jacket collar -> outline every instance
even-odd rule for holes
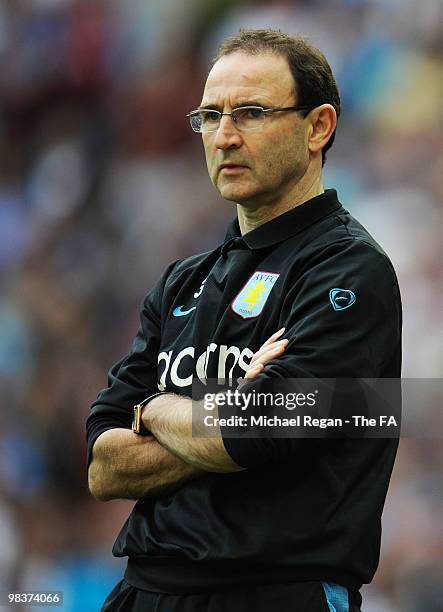
[[[277,244],[302,231],[316,222],[342,207],[338,199],[336,189],[328,189],[322,194],[311,199],[249,232],[242,237],[237,218],[229,226],[222,249],[229,243],[233,242],[238,243],[244,242],[250,249],[259,249],[268,247]]]

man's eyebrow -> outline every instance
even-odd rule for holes
[[[246,106],[256,106],[264,108],[269,108],[269,106],[263,103],[256,100],[247,100],[236,103],[232,108],[234,109]],[[220,105],[216,104],[204,103],[197,108],[200,110],[216,110],[222,113],[223,109]]]
[[[217,110],[221,112],[222,110],[220,106],[216,104],[202,104],[198,106],[198,110]]]

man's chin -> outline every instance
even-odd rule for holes
[[[249,201],[253,200],[257,193],[254,190],[242,188],[240,186],[226,185],[218,185],[218,190],[220,194],[225,200],[234,202],[240,204],[244,204],[246,205]]]

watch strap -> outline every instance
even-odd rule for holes
[[[150,435],[151,432],[146,428],[143,422],[142,415],[142,411],[145,406],[154,398],[158,396],[167,393],[163,391],[151,395],[144,399],[140,404],[134,405],[133,409],[134,413],[133,412],[132,431],[139,435]]]

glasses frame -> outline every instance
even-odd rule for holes
[[[206,133],[215,132],[219,129],[221,120],[223,116],[231,116],[234,123],[239,131],[252,131],[263,127],[264,121],[260,126],[249,128],[242,128],[237,125],[237,121],[235,117],[237,111],[254,109],[262,111],[264,114],[264,119],[268,113],[269,114],[280,112],[291,112],[309,110],[309,111],[316,107],[311,105],[306,105],[286,107],[265,108],[255,105],[247,105],[238,107],[227,113],[223,113],[215,109],[207,108],[202,108],[196,109],[186,114],[189,119],[192,130],[197,133]],[[192,118],[202,111],[205,111],[217,113],[219,116],[218,124],[216,128],[207,130],[195,129],[192,124]]]

